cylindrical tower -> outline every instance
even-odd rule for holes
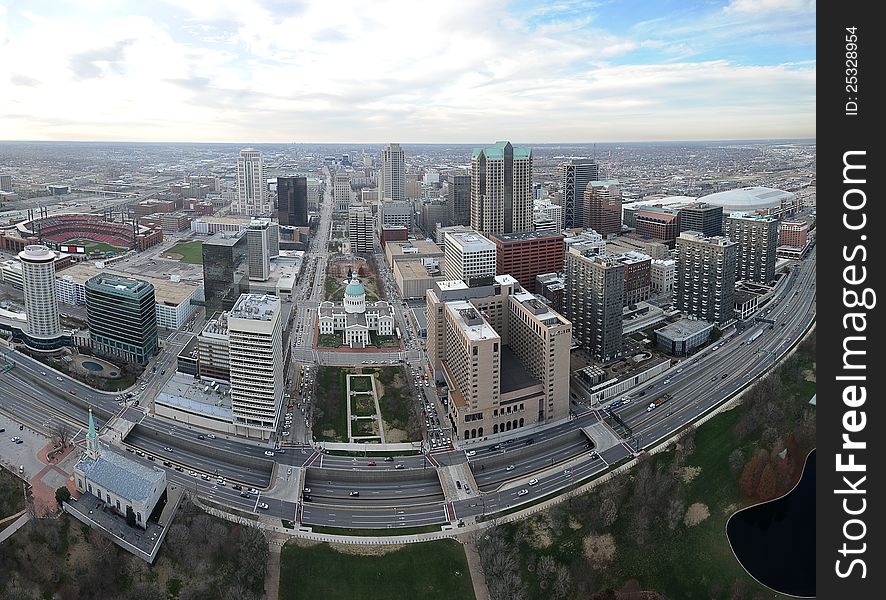
[[[61,334],[61,329],[56,292],[56,283],[54,262],[57,254],[44,245],[29,245],[18,255],[22,265],[23,284],[25,305],[28,323],[28,334],[38,338],[55,338]]]

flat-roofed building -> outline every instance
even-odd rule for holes
[[[348,236],[351,252],[357,254],[365,254],[372,253],[374,248],[373,231],[373,216],[371,210],[367,207],[355,205],[348,209],[349,217]]]
[[[439,262],[443,260],[444,253],[436,243],[426,240],[407,240],[403,241],[398,240],[389,242],[385,246],[385,258],[389,267],[393,268],[396,262],[406,261],[425,260],[431,259]]]
[[[145,364],[159,351],[154,286],[143,280],[104,273],[99,273],[85,283],[85,292],[91,347],[101,354],[119,358],[132,363]]]
[[[465,440],[481,438],[522,428],[560,420],[568,416],[569,357],[572,324],[535,296],[523,290],[512,276],[496,276],[491,284],[471,287],[462,281],[440,281],[426,293],[427,306],[428,352],[435,378],[444,380],[449,390],[448,416],[458,439]]]
[[[584,226],[593,229],[604,237],[621,232],[622,223],[621,192],[618,180],[610,179],[609,180],[591,181],[587,186],[584,192]]]
[[[228,315],[229,359],[233,422],[238,435],[268,439],[277,427],[282,400],[283,386],[283,323],[280,300],[274,296],[242,294]]]
[[[445,277],[450,280],[462,280],[469,284],[474,280],[486,280],[495,275],[497,270],[496,259],[496,246],[491,240],[476,232],[446,232],[444,236],[444,265],[443,272]]]
[[[197,348],[197,373],[199,377],[215,380],[230,381],[230,347],[227,322],[227,312],[217,312],[208,319],[196,340]]]
[[[564,237],[561,233],[533,231],[507,234],[497,233],[489,234],[489,239],[496,245],[496,274],[509,274],[517,280],[523,288],[532,292],[536,291],[536,277],[540,274],[558,270],[564,262]]]
[[[572,246],[567,256],[566,288],[566,314],[573,324],[576,341],[589,351],[597,360],[606,361],[621,356],[623,345],[623,329],[622,314],[625,278],[624,273],[625,266],[610,256],[597,254],[592,251],[583,252],[580,246]]]
[[[636,234],[664,241],[670,248],[674,246],[677,236],[680,232],[680,212],[666,208],[652,207],[646,207],[637,211],[636,218]]]
[[[482,232],[499,232],[508,233],[532,230],[532,152],[530,148],[516,148],[508,141],[497,141],[494,146],[485,148],[475,148],[472,153],[471,182],[471,229]]]
[[[700,320],[682,319],[663,327],[655,330],[656,345],[666,353],[677,356],[683,356],[689,354],[691,350],[704,344],[709,338],[715,326],[707,321]]]
[[[689,231],[697,231],[702,233],[708,237],[722,235],[723,217],[723,207],[713,205],[703,202],[695,202],[679,208],[680,222],[680,232]]]
[[[734,295],[737,266],[737,244],[725,236],[706,237],[697,232],[683,232],[677,240],[677,277],[675,285],[675,297],[677,309],[688,315],[710,322],[722,327],[734,322]]]
[[[202,246],[204,293],[207,312],[230,310],[242,293],[248,292],[248,279],[249,271],[247,239],[244,234],[231,235],[219,232],[205,241]]]
[[[652,259],[647,255],[637,252],[630,252],[610,255],[617,261],[624,265],[624,306],[632,305],[642,301],[648,300],[651,292],[651,265]]]
[[[736,279],[755,283],[768,284],[774,280],[775,275],[776,250],[778,242],[778,220],[774,217],[763,215],[751,215],[744,213],[733,213],[726,219],[726,228],[728,237],[738,245],[737,272]]]
[[[669,294],[673,293],[676,276],[676,262],[672,259],[656,259],[651,261],[650,270],[651,275],[650,280],[652,293],[659,294]]]

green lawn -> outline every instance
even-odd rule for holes
[[[352,422],[351,426],[352,436],[354,437],[377,436],[378,434],[375,420],[357,420]]]
[[[203,242],[198,240],[199,241],[183,242],[179,243],[169,249],[166,253],[173,253],[182,255],[180,262],[192,264],[202,264],[202,246]]]
[[[367,370],[363,372],[375,372],[384,387],[383,394],[379,401],[382,417],[388,424],[398,429],[408,430],[410,411],[413,400],[406,394],[406,381],[402,367],[383,367]]]
[[[77,239],[75,240],[69,240],[66,244],[85,247],[87,253],[90,253],[94,251],[99,251],[104,253],[111,252],[119,253],[128,251],[127,248],[116,247],[103,242],[99,242],[87,239]]]
[[[469,600],[475,598],[463,546],[454,540],[441,540],[417,544],[412,544],[383,555],[351,555],[338,552],[328,545],[319,544],[308,547],[288,545],[282,549],[279,599],[284,600],[318,599],[329,600],[402,600],[410,598],[425,600]]]
[[[340,367],[322,366],[318,369],[313,428],[314,438],[321,441],[344,441],[347,434],[346,382],[345,384],[346,370]]]
[[[353,392],[370,392],[372,388],[371,375],[366,375],[362,376],[350,376],[350,390]]]
[[[375,409],[371,394],[360,394],[358,395],[352,396],[351,401],[352,406],[351,407],[352,414],[359,416],[370,416],[375,414]]]
[[[337,348],[342,346],[342,338],[340,334],[318,334],[317,346],[323,348]]]

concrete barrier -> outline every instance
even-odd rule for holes
[[[572,430],[555,437],[536,441],[530,445],[520,442],[501,445],[508,452],[502,453],[498,452],[490,453],[485,450],[477,450],[477,455],[473,457],[471,461],[475,466],[475,471],[480,464],[485,467],[496,467],[506,465],[515,464],[526,458],[536,458],[549,450],[559,449],[565,440],[571,442],[587,441],[587,436],[580,430]]]
[[[331,481],[362,483],[408,482],[438,482],[438,476],[435,468],[429,465],[426,469],[405,469],[401,470],[387,469],[375,470],[364,468],[349,470],[337,468],[333,469],[325,468],[307,467],[305,475],[306,481]]]

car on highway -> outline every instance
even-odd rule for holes
[[[524,488],[525,489],[521,489],[517,494],[518,497],[523,496],[529,493],[529,490]]]
[[[307,494],[307,493],[311,493],[311,491],[312,491],[310,487],[305,487],[303,491]]]
[[[471,457],[476,455],[476,451],[472,450],[468,451],[467,450],[466,455],[467,457]]]
[[[247,491],[252,494],[256,494],[255,495],[259,494],[259,492],[257,489],[250,487]]]
[[[267,456],[273,457],[276,454],[272,451],[268,450],[263,453]]]
[[[168,447],[164,447],[164,451],[169,452],[171,453],[173,450],[172,448],[167,446]]]
[[[650,412],[656,408],[656,404],[654,403],[652,403],[647,407],[646,412]]]
[[[349,492],[349,496],[352,497],[358,497],[359,495],[359,491],[355,491],[357,490]]]
[[[534,478],[529,480],[528,485],[533,486],[539,483],[538,479]]]
[[[226,486],[226,482],[224,479],[220,478],[216,480],[217,485],[223,486]]]
[[[242,490],[242,486],[239,485],[239,484],[235,484],[231,487],[235,490]]]
[[[62,378],[60,376],[56,376],[56,380],[58,381],[62,381]]]
[[[376,466],[377,463],[374,461],[368,461],[367,464],[367,466]]]
[[[388,456],[384,458],[385,462],[392,462],[394,460],[392,456]]]
[[[302,499],[304,503],[305,502],[312,502],[313,500],[312,496],[308,495],[303,495]]]
[[[206,437],[210,439],[215,439],[216,437],[215,435],[210,433],[209,435],[208,433]]]
[[[206,439],[205,436],[206,435],[200,434],[197,437],[197,439],[203,440]]]
[[[509,465],[506,467],[506,471],[512,471],[515,469],[515,465]]]
[[[667,379],[663,382],[665,385],[670,383],[670,379]]]
[[[251,496],[248,492],[244,491],[243,490],[240,494],[241,497],[246,498],[250,498]]]
[[[269,505],[265,503],[259,503],[257,506],[257,508],[261,509],[266,510],[269,508]]]
[[[201,477],[203,480],[208,481],[210,480],[210,478],[208,474],[202,474]]]
[[[403,464],[401,463],[397,463],[399,464],[395,465],[395,469],[399,470],[405,468]]]

